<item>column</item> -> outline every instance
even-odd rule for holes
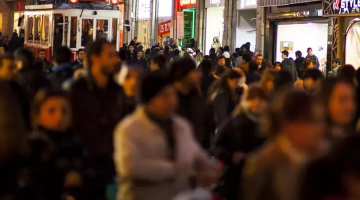
[[[196,13],[195,28],[195,48],[199,48],[202,52],[204,51],[204,47],[205,29],[205,2],[203,1],[197,1]]]
[[[236,31],[235,33],[236,21],[236,5],[237,1],[235,0],[227,0],[226,2],[225,0],[224,17],[224,30],[223,37],[222,46],[228,45],[230,48],[230,50],[233,50],[235,45],[235,37]]]
[[[256,36],[255,53],[258,54],[263,54],[264,44],[264,28],[265,20],[263,16],[264,16],[264,8],[263,8],[259,6],[261,1],[262,0],[257,0],[256,18]]]
[[[340,62],[345,63],[344,53],[345,51],[344,47],[345,47],[344,43],[345,35],[342,33],[345,32],[345,28],[344,17],[338,17],[338,24],[337,41],[337,57],[342,61]]]

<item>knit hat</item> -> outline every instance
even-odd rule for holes
[[[172,80],[173,81],[179,81],[184,79],[188,74],[191,70],[195,70],[196,69],[196,65],[194,61],[190,58],[184,58],[177,60],[172,63],[170,71],[170,77]]]
[[[161,90],[172,83],[171,80],[161,73],[159,72],[151,72],[151,73],[144,77],[141,83],[140,95],[141,97],[141,103],[145,104],[150,102]]]

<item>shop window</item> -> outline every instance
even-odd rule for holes
[[[28,34],[26,38],[27,39],[27,43],[33,43],[34,37],[34,18],[33,16],[29,16],[27,21],[28,27],[28,31],[27,35]]]
[[[119,46],[117,40],[117,32],[118,28],[117,24],[118,20],[117,18],[113,18],[112,21],[112,40],[116,45],[117,48]]]
[[[49,39],[49,17],[48,15],[44,15],[43,18],[42,22],[41,37],[41,44],[46,45],[48,45]]]
[[[108,39],[108,20],[97,20],[96,33],[96,37],[97,39],[101,38],[105,38]]]
[[[68,16],[65,16],[64,19],[65,23],[64,21],[64,42],[63,46],[67,46],[68,36],[68,30],[69,32],[68,28],[69,24]]]
[[[92,19],[82,19],[82,31],[81,42],[81,46],[83,47],[88,43],[92,41],[93,41],[93,28],[94,20]]]
[[[41,30],[42,26],[41,21],[41,16],[36,16],[35,18],[34,31],[35,36],[34,34],[35,40],[34,38],[34,43],[39,44],[40,44],[41,34]]]
[[[360,58],[358,53],[360,52],[360,22],[356,22],[352,24],[351,28],[349,28],[346,36],[346,40],[345,59],[345,63],[353,65],[355,69],[358,69],[360,65]]]
[[[70,41],[70,48],[76,48],[77,36],[77,27],[78,23],[77,25],[78,22],[77,17],[71,17],[71,26]]]

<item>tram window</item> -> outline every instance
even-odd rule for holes
[[[77,21],[77,17],[71,17],[71,31],[70,35],[71,33],[70,38],[70,48],[76,48],[77,34],[77,25],[78,27]]]
[[[41,36],[41,43],[45,45],[47,45],[49,41],[49,16],[45,15],[44,14],[42,23]]]
[[[94,20],[92,19],[82,19],[82,31],[81,46],[85,46],[85,45],[93,40],[93,25]]]
[[[28,19],[27,24],[28,22],[28,36],[26,37],[27,39],[27,43],[33,43],[34,35],[34,23],[33,19],[34,20],[33,16],[29,16]]]
[[[112,21],[112,41],[116,41],[115,42],[117,45],[118,47],[117,36],[117,29],[118,31],[117,22],[118,21],[117,18],[113,18]]]
[[[41,16],[36,16],[35,19],[34,29],[35,37],[34,43],[36,43],[40,44],[41,30]]]
[[[99,38],[104,38],[108,39],[108,20],[97,20],[96,32],[96,36],[97,40]]]

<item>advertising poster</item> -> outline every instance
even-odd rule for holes
[[[138,19],[144,20],[145,19],[149,19],[151,18],[150,14],[151,4],[150,0],[139,0],[138,5]]]
[[[184,17],[183,12],[177,12],[177,39],[183,39],[184,37]]]
[[[158,24],[158,41],[162,42],[166,40],[167,37],[171,38],[170,37],[171,21],[172,20],[169,20]]]

